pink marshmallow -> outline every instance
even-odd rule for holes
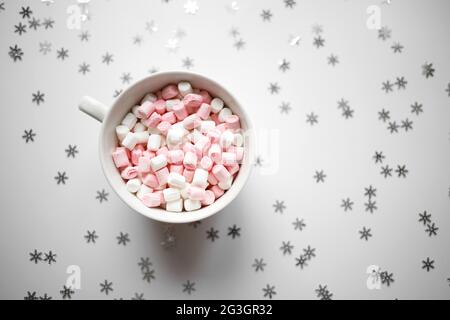
[[[163,135],[167,135],[168,130],[170,129],[171,125],[168,121],[164,121],[160,122],[157,126],[157,128]]]
[[[186,152],[183,160],[183,164],[186,168],[194,171],[197,165],[197,157],[196,153],[190,152]]]
[[[167,147],[163,146],[165,147],[163,147],[158,150],[157,149],[156,155],[159,155],[164,154],[166,157],[167,159],[168,151],[169,151]]]
[[[180,164],[183,162],[184,156],[184,152],[181,150],[169,150],[167,156],[168,162],[171,164]]]
[[[212,144],[208,152],[208,157],[211,158],[214,162],[218,164],[221,163],[222,159],[222,153],[221,148],[219,144]]]
[[[213,165],[213,163],[212,159],[207,156],[203,156],[200,162],[200,167],[205,170],[208,171],[210,171]]]
[[[219,142],[221,134],[221,131],[215,128],[210,130],[207,133],[207,138],[208,136],[212,144],[220,143]]]
[[[145,150],[144,152],[143,150],[142,156],[147,158],[150,159],[156,156],[157,155],[153,152],[149,150]]]
[[[203,200],[205,195],[205,190],[202,188],[194,186],[190,186],[187,192],[189,198],[193,200]]]
[[[175,173],[179,173],[177,174],[183,175],[184,167],[183,165],[175,165],[173,164],[169,166],[169,170],[171,174],[173,172]]]
[[[141,173],[147,173],[151,171],[151,162],[150,158],[144,157],[140,157],[138,163],[138,171]]]
[[[131,163],[136,166],[137,165],[138,165],[139,158],[142,156],[143,150],[144,149],[141,145],[137,145],[131,152]]]
[[[176,123],[177,121],[176,117],[173,111],[169,111],[162,115],[162,121],[166,121],[172,124]]]
[[[187,94],[183,99],[183,103],[186,107],[193,108],[198,108],[203,102],[203,98],[202,96],[198,94],[190,93],[191,94]]]
[[[188,113],[186,109],[184,104],[182,102],[174,106],[173,107],[173,112],[177,118],[178,120],[182,120],[186,118],[188,115]]]
[[[159,186],[165,185],[167,182],[168,177],[169,175],[169,171],[167,167],[164,167],[156,172],[156,176],[158,180]]]
[[[154,106],[156,110],[155,110],[157,113],[161,115],[165,113],[166,111],[166,101],[161,99],[154,102]]]
[[[212,168],[212,172],[219,182],[224,182],[231,178],[231,174],[228,171],[224,166],[219,164],[220,165],[216,165]]]
[[[186,181],[186,182],[190,183],[192,182],[195,171],[193,170],[192,170],[185,168],[183,172],[183,176],[185,177]]]
[[[226,168],[229,172],[232,176],[233,175],[239,171],[240,169],[240,168],[239,164],[235,163],[229,166],[226,166]]]
[[[232,146],[227,149],[227,152],[232,152],[236,154],[236,159],[238,162],[242,161],[244,153],[244,149],[245,148],[241,147]]]
[[[149,101],[145,101],[143,104],[138,107],[137,112],[137,117],[142,119],[146,119],[155,111],[155,107],[153,103]]]
[[[209,93],[208,91],[204,90],[200,90],[198,94],[201,96],[202,96],[202,102],[208,104],[210,104],[212,100],[212,98]]]
[[[189,152],[196,153],[196,150],[193,144],[189,142],[185,142],[185,144],[183,146],[183,150],[185,153]]]
[[[206,190],[205,193],[204,197],[201,201],[201,204],[205,206],[211,205],[215,200],[215,196],[214,192],[210,190]]]
[[[229,115],[225,120],[226,128],[232,130],[236,130],[240,129],[240,118],[236,115]]]
[[[200,126],[201,122],[200,121],[200,117],[196,114],[192,114],[188,116],[182,121],[184,127],[188,130],[192,130],[197,127]]]
[[[177,96],[178,96],[179,92],[177,87],[175,84],[171,84],[162,89],[162,98],[166,100],[171,99]]]
[[[214,193],[215,199],[221,198],[220,197],[224,194],[224,190],[223,190],[217,185],[215,185],[210,188],[210,190]]]
[[[157,177],[154,174],[150,173],[146,175],[143,178],[142,182],[146,185],[151,188],[157,188],[159,185]]]
[[[156,191],[155,190],[154,194],[158,195],[160,199],[160,203],[163,204],[165,204],[165,200],[163,194],[164,193],[160,190]]]
[[[123,147],[117,147],[115,151],[112,154],[113,160],[114,162],[116,167],[119,168],[125,167],[130,165],[130,164],[126,149]]]
[[[143,123],[143,124],[147,126],[147,127],[156,128],[156,126],[160,123],[162,119],[161,120],[161,115],[156,112],[153,112],[148,119],[144,120]]]
[[[142,201],[145,206],[150,207],[157,207],[161,205],[161,200],[159,194],[155,193],[147,193],[142,196]]]
[[[208,179],[207,180],[210,185],[216,185],[218,184],[218,180],[215,177],[211,172],[209,172],[208,177]]]
[[[211,112],[211,107],[210,105],[206,103],[202,103],[198,110],[197,111],[197,115],[203,120],[207,120]]]
[[[122,170],[121,175],[122,178],[125,179],[130,180],[128,179],[133,179],[137,177],[138,173],[137,167],[129,166]]]

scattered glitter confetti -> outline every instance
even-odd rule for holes
[[[158,31],[158,27],[155,21],[154,20],[150,20],[152,21],[146,22],[146,24],[145,29],[151,34],[156,32]]]

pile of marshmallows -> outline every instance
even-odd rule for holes
[[[189,82],[183,81],[177,84],[170,84],[154,94],[150,93],[145,96],[139,105],[133,107],[116,128],[116,132],[120,145],[112,154],[113,160],[126,184],[127,191],[134,193],[146,207],[161,207],[173,212],[192,211],[211,204],[229,189],[240,168],[240,163],[244,156],[243,139],[239,117],[233,114],[220,98],[214,98],[205,90],[193,89]]]

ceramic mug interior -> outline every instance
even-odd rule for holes
[[[147,217],[163,222],[172,223],[188,223],[206,218],[220,211],[236,197],[243,187],[249,176],[252,166],[251,161],[252,157],[253,141],[250,122],[246,113],[234,96],[222,86],[213,80],[202,75],[190,72],[178,71],[156,73],[141,80],[130,87],[120,95],[111,108],[107,112],[103,120],[100,134],[99,149],[102,167],[109,183],[123,201],[136,211]],[[133,194],[127,191],[125,183],[114,164],[111,154],[117,146],[117,140],[115,129],[120,123],[123,118],[131,109],[135,105],[139,104],[142,98],[148,93],[157,91],[171,83],[177,83],[181,81],[189,81],[193,87],[207,90],[212,96],[221,98],[234,113],[240,117],[241,127],[245,133],[244,156],[240,169],[230,189],[225,192],[223,196],[216,200],[213,204],[191,212],[170,212],[160,208],[148,208]]]

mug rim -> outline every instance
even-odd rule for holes
[[[251,160],[253,157],[253,136],[251,120],[241,104],[229,90],[213,79],[202,74],[190,71],[178,70],[170,70],[168,71],[156,72],[137,81],[130,85],[115,99],[110,108],[108,108],[101,124],[101,128],[99,136],[99,153],[102,170],[110,186],[123,202],[135,211],[147,217],[161,222],[170,223],[188,223],[205,219],[221,211],[236,198],[247,182],[252,169]],[[240,116],[244,117],[246,124],[246,134],[248,138],[247,142],[248,146],[245,150],[244,157],[247,161],[242,161],[241,166],[246,165],[247,171],[238,173],[246,175],[241,177],[242,183],[238,185],[234,183],[219,199],[223,198],[227,195],[232,198],[222,201],[217,201],[212,204],[193,211],[173,212],[168,211],[163,208],[153,208],[145,207],[148,212],[144,212],[126,199],[121,190],[118,190],[112,181],[111,172],[107,170],[106,163],[106,156],[103,151],[103,142],[105,133],[105,129],[109,124],[111,116],[114,110],[118,108],[120,99],[128,94],[131,90],[149,79],[159,76],[163,76],[172,77],[185,75],[188,77],[196,77],[209,82],[214,86],[226,92],[239,108]],[[184,215],[185,219],[179,219],[177,215]],[[161,88],[170,83],[169,81],[161,85]],[[176,214],[177,218],[171,218],[172,214]],[[162,216],[161,211],[169,214]]]

